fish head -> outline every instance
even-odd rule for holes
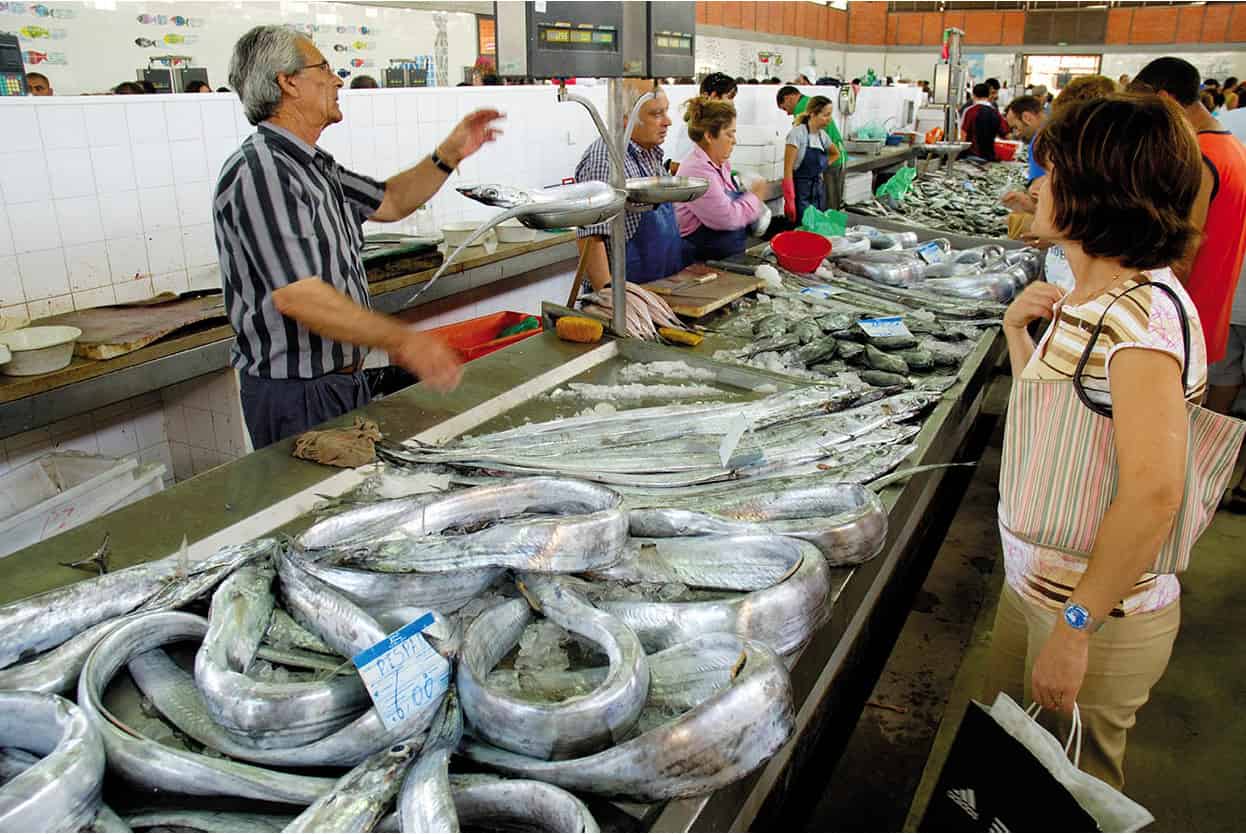
[[[512,208],[530,203],[531,197],[527,192],[511,186],[496,184],[477,185],[458,187],[457,191],[464,196],[487,205],[505,208]]]

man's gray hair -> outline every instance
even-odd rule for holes
[[[241,37],[235,45],[229,68],[229,81],[242,102],[246,117],[253,126],[274,116],[282,100],[282,93],[276,77],[280,73],[292,75],[303,67],[304,59],[297,46],[298,40],[304,36],[292,29],[277,25],[262,25],[253,28]]]

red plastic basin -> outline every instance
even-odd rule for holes
[[[466,362],[489,354],[528,337],[542,332],[542,326],[501,338],[496,338],[499,332],[528,318],[533,314],[509,311],[503,311],[444,326],[427,331],[440,337],[460,353]]]
[[[1022,143],[1014,140],[1007,140],[995,139],[994,146],[997,161],[1009,161],[1013,160]]]
[[[832,247],[830,241],[820,234],[799,230],[783,232],[774,236],[770,243],[780,265],[793,272],[802,273],[812,273],[830,253]]]

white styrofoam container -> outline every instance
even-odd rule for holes
[[[758,166],[768,162],[769,161],[765,146],[737,146],[733,150],[731,156],[733,165]]]
[[[75,342],[83,334],[79,328],[68,326],[36,326],[0,333],[0,343],[4,343],[11,355],[8,361],[0,369],[0,373],[11,376],[24,376],[48,373],[68,366],[73,358]]]
[[[0,477],[0,556],[5,556],[162,490],[165,468],[161,463],[141,466],[132,458],[119,459],[76,452],[53,452],[16,468]],[[79,554],[74,558],[82,558],[90,554]]]
[[[757,177],[764,179],[770,179],[770,172],[767,166],[759,166],[737,165],[733,157],[732,169],[739,174],[742,180],[750,176]]]
[[[760,146],[769,144],[779,138],[778,132],[772,125],[756,125],[736,124],[736,141],[738,146]]]

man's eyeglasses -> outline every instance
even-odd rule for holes
[[[326,58],[326,60],[313,64],[307,64],[300,68],[304,70],[315,69],[322,69],[327,72],[332,73],[330,63]]]

